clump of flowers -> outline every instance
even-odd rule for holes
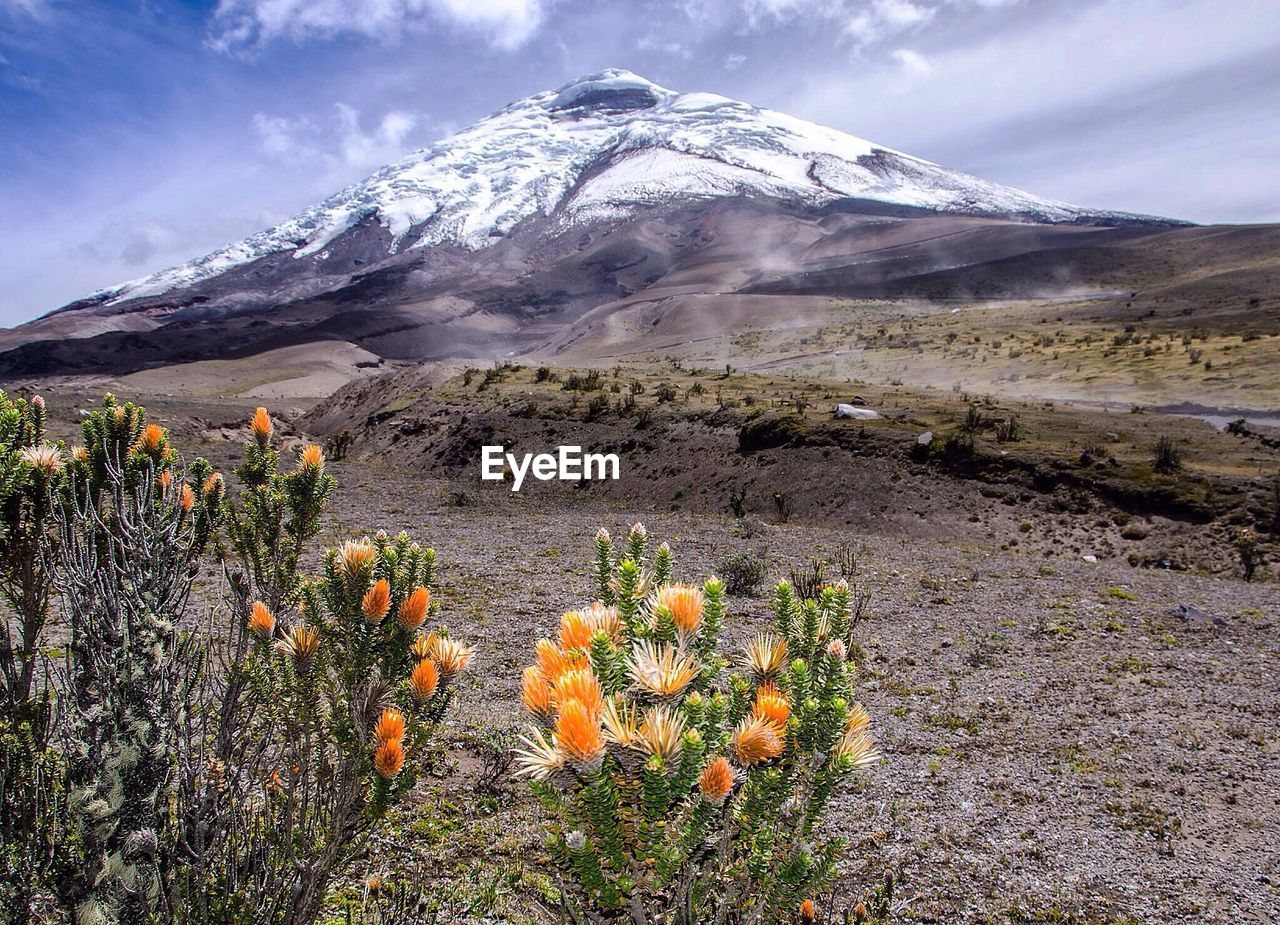
[[[375,823],[416,781],[414,757],[427,753],[435,728],[449,706],[458,677],[471,662],[472,649],[438,629],[427,634],[421,628],[428,615],[436,554],[402,535],[379,535],[349,542],[327,552],[320,578],[301,587],[299,608],[289,617],[272,613],[261,600],[251,605],[248,628],[254,640],[249,671],[259,709],[258,728],[270,731],[273,742],[269,749],[275,765],[264,813],[265,831],[281,834],[268,838],[267,854],[279,863],[276,871],[286,880],[301,877],[308,888],[294,913],[298,922],[319,909],[328,877],[361,851]],[[305,834],[306,853],[325,863],[298,863],[298,839]],[[327,797],[318,801],[306,795],[324,792]]]
[[[774,590],[774,629],[758,636],[731,659],[717,648],[727,606],[723,583],[713,577],[700,586],[672,582],[672,554],[664,543],[648,561],[646,530],[636,524],[619,551],[603,529],[596,535],[596,600],[589,608],[563,613],[556,638],[538,641],[535,663],[523,671],[522,702],[534,720],[518,753],[519,774],[528,778],[548,811],[549,852],[569,879],[566,903],[575,920],[620,917],[652,923],[767,922],[814,920],[813,897],[832,882],[839,845],[822,837],[818,828],[829,799],[845,776],[878,760],[866,713],[852,698],[853,671],[845,642],[851,622],[851,593],[844,583],[822,589],[818,600],[799,600],[785,581]]]

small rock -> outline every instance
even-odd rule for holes
[[[944,648],[949,648],[953,646],[954,642],[950,637],[945,637],[940,640],[940,645]]]
[[[1082,561],[1089,563],[1096,563],[1098,560],[1096,555],[1091,554],[1087,554],[1082,556]]]
[[[933,441],[933,433],[930,431],[926,431],[917,436],[916,441],[917,445],[923,446],[927,446]]]
[[[1211,614],[1193,605],[1180,603],[1169,611],[1171,615],[1177,616],[1204,623],[1210,623],[1216,626],[1225,627],[1229,625],[1225,619]]]

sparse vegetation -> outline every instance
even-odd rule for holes
[[[721,559],[717,567],[717,574],[724,581],[726,590],[731,594],[742,594],[754,596],[765,577],[765,563],[761,558],[749,551],[739,551],[730,554]]]
[[[519,764],[548,812],[549,853],[567,880],[559,902],[570,919],[592,921],[623,917],[642,922],[787,922],[800,913],[812,920],[815,900],[834,879],[840,844],[822,837],[816,829],[839,779],[877,760],[866,713],[853,699],[851,667],[847,660],[848,588],[827,588],[819,600],[800,600],[784,581],[775,591],[773,632],[757,635],[741,659],[742,669],[721,677],[730,662],[716,647],[725,612],[724,586],[714,578],[701,586],[670,584],[672,560],[664,545],[648,564],[646,532],[636,527],[617,551],[606,533],[598,534],[595,572],[599,604],[563,615],[558,639],[538,642],[536,663],[524,671],[523,704],[537,722],[525,738]]]

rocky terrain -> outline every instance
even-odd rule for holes
[[[698,436],[699,423],[665,419],[667,402],[634,438],[656,443],[639,458],[681,474],[642,477],[627,491],[574,490],[540,485],[516,494],[434,454],[448,440],[422,441],[433,426],[429,402],[450,400],[449,425],[485,427],[498,420],[475,400],[481,375],[467,385],[445,379],[408,406],[384,411],[331,468],[342,486],[327,519],[326,544],[378,529],[405,529],[439,549],[439,597],[449,627],[478,643],[477,669],[468,675],[452,737],[416,797],[428,814],[402,813],[368,858],[365,874],[413,872],[450,899],[459,919],[483,913],[500,922],[551,922],[555,887],[537,835],[538,811],[523,785],[510,778],[509,750],[519,729],[518,678],[535,641],[589,594],[591,536],[600,524],[618,532],[637,519],[673,546],[683,578],[717,572],[729,552],[749,551],[763,560],[766,575],[754,593],[736,592],[726,637],[739,643],[769,619],[763,590],[783,577],[848,576],[868,601],[858,628],[861,697],[873,716],[885,760],[838,800],[829,825],[850,843],[831,908],[837,916],[888,874],[894,881],[895,920],[905,922],[1268,923],[1280,903],[1280,806],[1272,783],[1280,756],[1276,582],[1269,564],[1253,584],[1240,581],[1226,556],[1181,570],[1131,565],[1115,525],[1097,526],[1102,511],[1049,513],[1052,494],[984,494],[992,483],[940,471],[884,448],[919,425],[890,420],[866,424],[875,451],[851,455],[837,442],[747,453],[740,469],[722,464],[740,452],[737,429]],[[236,462],[252,402],[138,396],[196,452],[228,471]],[[1186,465],[1210,473],[1215,455],[1232,465],[1231,437],[1189,420],[1112,414],[1129,441],[1135,424],[1183,422],[1190,436]],[[754,480],[743,518],[734,517],[710,480],[703,500],[667,491],[679,479],[694,485],[705,457]],[[351,413],[357,394],[310,410],[275,408],[293,444]],[[849,479],[834,498],[803,482],[806,472],[823,473],[823,451],[841,455]],[[479,393],[500,405],[502,388],[533,391],[517,371]],[[93,398],[55,387],[50,406],[71,410]],[[792,491],[800,504],[785,518],[772,505],[769,489]],[[525,442],[557,423],[526,414]],[[75,414],[67,410],[52,425],[60,436],[75,437]],[[1116,552],[1083,560],[1102,535],[1115,538]],[[1131,520],[1167,538],[1159,515]],[[400,428],[419,419],[429,424],[416,439]],[[916,407],[923,423],[948,409]],[[1056,416],[1082,433],[1095,423]],[[887,393],[867,396],[893,414]],[[1043,419],[1027,413],[1031,433]]]

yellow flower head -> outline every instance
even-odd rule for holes
[[[668,765],[676,759],[680,752],[686,724],[683,716],[667,706],[657,706],[648,710],[641,725],[640,731],[644,741],[645,748],[650,754],[662,758]]]
[[[346,541],[339,547],[336,558],[337,568],[349,583],[354,583],[372,562],[376,553],[375,546],[367,539],[352,541]]]
[[[441,675],[442,683],[448,684],[458,674],[467,669],[474,653],[473,648],[458,641],[445,637],[439,637],[435,645],[433,656]]]
[[[670,644],[655,644],[648,639],[637,642],[628,662],[629,675],[644,692],[660,699],[673,699],[679,697],[701,670],[692,658]]]
[[[607,740],[625,748],[645,749],[645,741],[641,733],[636,709],[622,697],[614,695],[606,700],[602,719]]]
[[[431,632],[424,636],[420,635],[416,637],[411,648],[412,652],[420,659],[425,658],[433,658],[435,651],[438,638],[436,632]]]
[[[293,662],[296,671],[300,674],[308,674],[320,645],[320,640],[318,631],[303,624],[298,624],[276,643],[277,649]]]
[[[61,451],[55,446],[48,444],[42,444],[37,446],[27,447],[21,450],[19,454],[20,458],[33,469],[45,476],[55,475],[63,469],[64,463]]]
[[[516,750],[517,776],[530,777],[537,780],[546,780],[564,768],[566,763],[566,758],[554,743],[554,735],[550,741],[541,730],[535,728],[531,730],[529,735],[521,737],[521,742],[526,748]]]
[[[746,664],[754,679],[759,683],[775,678],[786,664],[788,651],[786,640],[769,633],[760,633],[746,646]]]

